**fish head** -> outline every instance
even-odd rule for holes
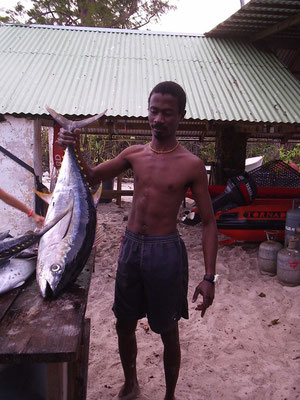
[[[41,293],[44,298],[47,298],[54,297],[57,291],[57,288],[62,277],[64,272],[65,266],[61,263],[55,262],[50,265],[44,269],[45,272],[41,275],[39,277],[39,285]]]
[[[65,272],[66,266],[66,249],[64,249],[64,240],[60,244],[56,243],[56,246],[49,246],[43,254],[40,253],[38,258],[37,273],[37,278],[41,294],[44,298],[48,298],[55,297]]]

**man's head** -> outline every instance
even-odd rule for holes
[[[154,87],[150,93],[148,100],[148,106],[150,105],[150,101],[151,97],[154,93],[168,94],[176,98],[177,99],[178,107],[178,111],[179,113],[184,115],[185,113],[186,101],[186,94],[182,87],[178,84],[174,82],[170,81],[165,81],[158,84]]]
[[[167,81],[156,85],[149,95],[148,104],[148,118],[152,133],[157,140],[165,140],[176,135],[176,131],[180,122],[184,117],[185,113],[186,97],[185,93],[181,86],[174,82]]]

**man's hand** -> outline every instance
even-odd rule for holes
[[[33,211],[32,216],[36,223],[37,223],[42,227],[44,224],[45,219],[44,217],[39,215],[34,212]]]
[[[213,283],[203,280],[203,281],[199,283],[195,290],[192,301],[194,303],[197,299],[199,294],[201,294],[203,298],[203,303],[197,305],[196,310],[200,310],[201,312],[201,318],[202,316],[203,318],[207,308],[212,305],[214,298],[215,289],[215,285]]]
[[[80,131],[81,130],[77,129],[73,132],[70,132],[62,128],[61,128],[58,134],[58,139],[56,140],[56,144],[64,148],[65,148],[69,145],[71,145],[75,146],[79,145],[79,137]]]

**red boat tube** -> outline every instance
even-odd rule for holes
[[[276,230],[279,232],[278,241],[284,241],[286,215],[287,211],[292,208],[293,200],[291,199],[257,199],[250,205],[242,206],[231,209],[227,211],[218,211],[216,214],[216,220],[218,232],[230,237],[234,240],[252,242],[261,242],[266,240],[266,230]]]

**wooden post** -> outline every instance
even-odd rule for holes
[[[117,180],[117,191],[121,191],[122,185],[122,180],[123,174],[119,174],[121,175],[118,175]],[[119,192],[117,195],[116,202],[119,207],[121,207],[121,195]]]
[[[234,176],[241,172],[245,170],[246,149],[247,143],[247,134],[240,132],[235,131],[234,125],[228,125],[230,126],[223,127],[223,129],[217,133],[216,138],[216,147],[215,180],[216,178],[215,185],[226,185],[227,181],[230,177]]]

